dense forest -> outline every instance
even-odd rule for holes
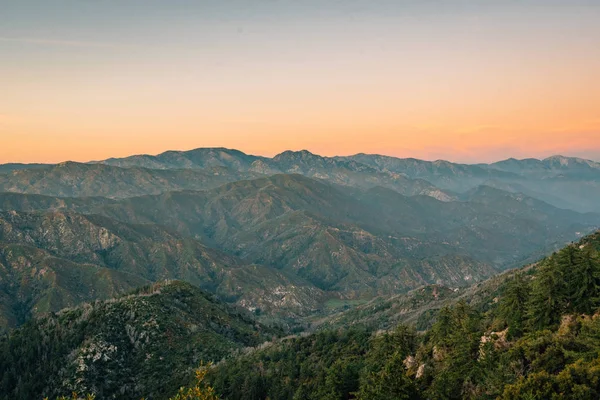
[[[116,301],[100,302],[28,323],[0,342],[1,399],[35,398],[36,392],[69,395],[68,388],[80,387],[101,398],[137,398],[149,393],[148,399],[308,399],[597,399],[600,395],[600,315],[596,313],[600,303],[600,235],[596,234],[565,248],[534,265],[506,274],[494,297],[476,303],[463,298],[430,313],[431,329],[418,332],[414,326],[401,324],[388,331],[378,331],[365,327],[328,330],[275,339],[284,332],[262,327],[263,333],[251,333],[256,328],[249,315],[239,314],[187,284],[173,283],[150,287]],[[86,371],[86,363],[78,369],[63,365],[64,360],[86,358],[78,343],[86,343],[84,350],[103,359]],[[150,340],[136,324],[150,320],[152,315],[160,315],[155,328],[163,333]],[[212,368],[202,368],[198,382],[194,385],[194,361],[216,361]],[[116,343],[127,348],[127,357],[109,348]],[[145,360],[150,352],[161,355],[156,362]],[[121,380],[123,364],[128,369],[128,383]],[[119,333],[121,324],[129,326],[126,337]],[[190,330],[189,320],[194,318],[196,326]],[[190,388],[177,391],[178,387],[187,384]],[[99,343],[106,347],[105,351],[98,350]]]
[[[463,300],[437,311],[432,328],[425,332],[418,332],[410,326],[400,325],[390,332],[371,332],[366,329],[328,331],[284,341],[221,364],[209,374],[217,393],[228,399],[462,399],[598,399],[600,394],[600,316],[595,313],[600,303],[600,264],[595,241],[589,240],[578,245],[569,246],[529,269],[514,274],[501,286],[501,294],[485,305],[472,306]]]

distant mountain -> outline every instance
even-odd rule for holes
[[[531,197],[537,198],[558,207],[571,209],[581,212],[600,212],[600,203],[593,200],[600,194],[600,163],[583,159],[558,156],[550,157],[543,160],[531,159],[519,160],[511,159],[491,164],[480,164],[474,165],[458,164],[440,160],[432,162],[413,159],[405,159],[376,155],[359,154],[351,157],[338,157],[338,159],[353,160],[373,167],[380,171],[392,171],[406,176],[412,179],[423,179],[444,190],[460,193],[466,192],[481,185],[492,186],[505,190],[523,193]]]
[[[39,310],[55,311],[95,297],[104,298],[141,283],[166,279],[183,279],[245,308],[277,317],[294,318],[322,310],[329,299],[367,299],[380,294],[402,293],[420,286],[435,283],[458,287],[486,279],[501,270],[518,264],[600,225],[600,217],[558,209],[538,200],[484,186],[468,193],[464,201],[442,202],[428,196],[407,197],[385,187],[362,190],[335,185],[298,175],[275,175],[271,177],[231,183],[211,190],[174,192],[125,199],[117,201],[98,198],[56,198],[38,195],[0,194],[0,203],[12,210],[0,213],[0,243],[27,248],[34,260],[23,264],[5,263],[11,284],[0,283],[6,293],[30,293],[17,302],[4,302],[5,325],[14,326]],[[14,278],[27,275],[36,276],[48,260],[59,266],[61,279],[30,289],[30,281]],[[91,277],[98,273],[119,281],[119,273],[138,283],[101,283],[95,288]],[[91,283],[89,289],[66,286],[62,282],[74,282],[83,276]],[[45,300],[49,290],[60,294],[53,302]]]
[[[13,163],[9,163],[7,164],[0,164],[0,173],[6,173],[14,171],[30,169],[41,168],[48,166],[52,164],[33,164]]]
[[[24,320],[19,317],[46,311],[57,311],[66,306],[73,306],[82,301],[109,297],[147,282],[168,279],[183,279],[210,291],[231,302],[237,302],[251,309],[258,309],[280,315],[301,314],[317,307],[323,296],[321,291],[295,276],[261,266],[245,264],[235,257],[207,247],[195,240],[186,238],[155,225],[130,225],[96,215],[83,215],[70,212],[43,212],[27,213],[13,211],[0,213],[0,243],[6,243],[0,261],[7,279],[0,280],[0,290],[7,294],[4,318],[8,327],[13,327]],[[15,298],[9,293],[25,293]]]
[[[242,258],[245,262],[262,264],[302,277],[323,290],[346,291],[406,290],[426,283],[449,282],[459,285],[492,276],[497,268],[508,268],[555,245],[560,245],[600,225],[600,216],[582,214],[557,208],[536,200],[490,188],[483,188],[470,194],[471,200],[458,202],[442,202],[428,196],[405,197],[390,189],[378,188],[362,191],[335,185],[297,175],[275,175],[271,177],[232,183],[216,189],[198,192],[189,191],[127,199],[115,204],[101,207],[95,211],[115,219],[137,224],[158,224],[199,239],[228,253]]]
[[[155,156],[151,155],[138,155],[122,158],[111,158],[100,162],[104,164],[122,167],[137,167],[153,169],[201,169],[219,167],[225,167],[233,170],[244,171],[249,170],[253,162],[264,159],[263,157],[254,156],[245,154],[241,151],[223,148],[200,148],[188,151],[168,151]]]
[[[247,155],[239,151],[220,148],[203,148],[187,151],[169,151],[156,156],[142,155],[118,159],[109,159],[101,162],[105,164],[123,167],[137,167],[167,169],[178,169],[182,168],[199,169],[219,167],[226,167],[232,170],[257,173],[267,175],[286,173],[301,174],[306,176],[330,181],[338,184],[362,188],[370,188],[376,186],[388,187],[406,195],[424,194],[433,196],[441,200],[448,200],[454,198],[453,193],[447,193],[422,180],[407,179],[406,176],[386,171],[379,171],[361,163],[316,155],[305,150],[299,151],[286,151],[271,158]]]
[[[513,179],[518,177],[510,173],[496,170],[488,168],[484,165],[473,165],[453,163],[441,160],[431,162],[410,158],[404,159],[386,156],[363,154],[357,154],[357,155],[345,157],[335,157],[341,160],[349,160],[370,166],[380,171],[387,171],[404,175],[412,179],[420,179],[425,180],[440,188],[457,192],[463,192],[472,188],[483,184],[491,179]]]
[[[541,178],[555,177],[562,174],[577,175],[580,177],[600,177],[600,163],[575,157],[566,157],[558,155],[541,160],[533,159],[528,159],[518,160],[513,158],[490,164],[489,167],[498,170],[508,171],[514,173],[524,176],[534,176]]]
[[[582,212],[600,212],[600,205],[593,200],[600,192],[600,163],[578,158],[555,156],[544,159],[510,159],[491,164],[459,164],[441,160],[431,162],[414,159],[402,159],[388,156],[361,154],[343,157],[324,157],[305,151],[286,151],[272,158],[249,155],[239,151],[222,148],[201,148],[188,151],[169,151],[155,156],[140,155],[123,158],[114,158],[89,164],[65,163],[51,166],[6,164],[0,167],[0,191],[44,194],[58,196],[101,196],[120,198],[178,190],[211,188],[227,182],[267,175],[296,173],[342,185],[366,189],[378,186],[387,187],[405,195],[427,195],[443,201],[451,201],[460,198],[461,194],[481,185],[491,186],[515,192],[521,192],[561,208],[567,208]],[[103,165],[133,168],[125,173],[122,169],[101,169]]]
[[[131,294],[106,301],[98,301],[44,316],[30,322],[0,342],[0,399],[33,399],[78,393],[95,393],[98,398],[138,399],[143,398],[164,399],[175,394],[178,388],[191,380],[194,368],[198,367],[201,361],[219,361],[236,350],[250,346],[255,346],[273,337],[278,331],[259,324],[246,312],[221,303],[208,294],[184,282],[167,282],[145,287]]]
[[[409,158],[405,159],[387,156],[363,154],[341,157],[322,157],[306,151],[286,151],[272,158],[247,155],[235,150],[206,148],[180,152],[166,152],[156,156],[135,156],[122,159],[110,159],[103,162],[114,165],[137,166],[166,169],[173,168],[204,168],[217,165],[243,171],[252,171],[267,175],[282,173],[297,173],[339,184],[363,188],[382,186],[390,188],[404,195],[428,195],[443,201],[456,200],[463,193],[481,185],[492,186],[506,190],[523,193],[547,202],[557,207],[572,209],[581,212],[600,212],[600,204],[592,200],[600,194],[600,163],[578,158],[555,156],[542,160],[532,159],[517,160],[511,159],[490,164],[477,164],[473,165],[454,163],[442,160],[432,162]]]
[[[105,197],[59,197],[34,194],[28,194],[5,192],[0,192],[0,211],[27,211],[50,210],[61,210],[88,211],[96,207],[115,203],[115,201]]]
[[[119,198],[159,193],[174,190],[194,189],[198,190],[216,187],[227,182],[257,177],[256,173],[235,171],[222,167],[217,167],[200,170],[183,169],[173,170],[160,170],[141,168],[123,168],[100,164],[86,164],[71,162],[67,162],[59,164],[31,169],[18,170],[0,175],[0,192],[6,192],[49,195],[49,196],[80,197],[101,196],[111,198]]]

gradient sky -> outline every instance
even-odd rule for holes
[[[543,157],[559,153],[600,160],[600,0],[505,0],[393,0],[0,0],[0,162],[55,162],[69,159],[82,161],[134,154],[212,146],[232,147],[253,154],[272,155],[287,149],[307,149],[323,155],[342,155],[362,152],[466,162],[492,161],[509,157]]]

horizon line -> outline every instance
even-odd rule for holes
[[[378,153],[366,153],[362,152],[346,155],[324,156],[306,149],[296,150],[284,150],[270,157],[266,156],[248,153],[238,149],[219,146],[213,147],[197,147],[185,150],[166,150],[156,154],[142,153],[132,154],[120,157],[109,157],[104,159],[83,161],[66,160],[55,162],[12,162],[0,163],[0,165],[46,165],[50,166],[69,162],[83,164],[96,164],[103,163],[109,160],[116,160],[134,157],[156,157],[168,153],[185,153],[200,150],[219,150],[236,151],[248,156],[272,159],[286,152],[298,153],[305,152],[319,157],[326,158],[353,157],[360,155],[389,157],[401,160],[415,160],[434,163],[437,162],[447,162],[452,164],[467,165],[489,165],[510,160],[523,161],[530,160],[543,161],[554,158],[559,158],[576,159],[596,163],[600,163],[600,161],[576,156],[567,156],[560,154],[555,154],[544,158],[530,157],[521,158],[511,157],[505,158],[490,162],[483,162],[469,163],[453,161],[446,159],[440,159],[430,160],[413,157],[401,157]]]

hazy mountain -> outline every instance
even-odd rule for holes
[[[169,151],[155,156],[141,155],[117,159],[111,159],[88,165],[89,170],[83,168],[85,164],[65,163],[52,166],[36,165],[3,165],[0,170],[12,172],[0,176],[0,191],[44,194],[62,196],[102,196],[118,198],[176,190],[211,188],[230,181],[280,173],[296,173],[342,185],[366,189],[382,185],[405,195],[428,195],[443,201],[456,200],[463,193],[481,185],[485,185],[526,194],[562,208],[567,208],[582,212],[600,211],[600,206],[593,199],[600,194],[600,164],[589,160],[559,156],[550,157],[543,160],[531,159],[520,160],[510,159],[491,164],[466,165],[440,160],[432,162],[414,159],[403,159],[386,156],[362,154],[345,157],[324,157],[305,151],[286,151],[271,158],[248,155],[236,150],[220,148],[203,148],[187,151]],[[134,168],[126,173],[121,169],[101,169],[102,165]]]
[[[167,169],[178,169],[182,168],[199,169],[214,167],[226,167],[236,171],[253,172],[266,175],[286,173],[302,174],[306,176],[330,181],[338,184],[363,188],[378,186],[388,187],[407,195],[424,194],[433,196],[441,200],[448,200],[454,198],[454,194],[445,192],[425,181],[408,179],[403,175],[386,171],[380,171],[361,163],[316,155],[305,150],[299,151],[286,151],[271,158],[247,155],[239,151],[220,148],[201,148],[188,151],[169,151],[156,156],[142,155],[118,159],[109,159],[101,162],[105,164],[126,167],[137,167]]]
[[[196,189],[212,188],[228,182],[256,177],[255,173],[232,170],[222,167],[217,167],[199,170],[186,169],[168,170],[161,170],[141,168],[123,168],[100,164],[86,164],[71,162],[66,162],[46,167],[14,171],[10,173],[0,174],[0,192],[9,192],[47,195],[51,196],[76,197],[102,196],[112,198],[119,198],[135,196],[146,194],[156,194],[171,190]]]
[[[402,293],[424,285],[437,284],[460,287],[481,281],[505,269],[523,264],[600,226],[600,216],[557,208],[596,209],[595,190],[600,190],[600,180],[593,178],[598,163],[555,156],[545,160],[510,160],[492,165],[469,165],[359,154],[351,157],[324,157],[305,151],[286,151],[272,158],[251,156],[232,149],[199,149],[185,152],[170,151],[156,156],[137,156],[85,164],[71,162],[11,170],[0,175],[0,241],[1,248],[31,253],[31,261],[20,263],[9,257],[3,261],[6,279],[1,283],[4,324],[14,326],[39,310],[55,310],[90,298],[111,296],[140,282],[184,279],[227,300],[267,316],[294,318],[315,312],[323,313],[329,301],[366,300],[378,295]],[[38,273],[46,268],[60,278],[53,280]],[[88,281],[80,291],[67,282]]]
[[[247,155],[237,150],[221,148],[201,148],[188,151],[168,151],[155,156],[151,155],[138,155],[122,158],[111,158],[100,162],[109,165],[124,167],[138,167],[154,169],[183,169],[187,168],[200,169],[218,167],[224,167],[235,170],[242,171],[247,171],[255,161],[265,159],[262,157]]]
[[[247,155],[235,150],[206,148],[180,152],[166,152],[156,156],[134,156],[122,159],[110,159],[103,162],[114,165],[137,166],[166,169],[173,168],[204,168],[208,166],[224,166],[240,171],[252,171],[267,175],[282,173],[296,173],[343,185],[365,188],[380,186],[391,188],[405,195],[425,194],[445,201],[457,199],[461,194],[481,185],[491,186],[515,192],[521,192],[561,208],[567,208],[582,212],[600,212],[600,204],[592,200],[600,194],[600,163],[583,159],[558,156],[550,157],[543,160],[531,159],[518,160],[510,159],[490,164],[467,165],[440,160],[432,162],[409,158],[405,159],[387,156],[363,154],[343,157],[322,157],[306,151],[286,151],[272,158]]]
[[[558,155],[541,160],[533,159],[527,159],[519,160],[512,158],[494,163],[490,164],[489,167],[498,170],[507,171],[524,176],[532,176],[542,178],[554,177],[565,174],[570,175],[576,175],[579,177],[591,177],[598,178],[600,175],[600,163],[575,157],[566,157]]]
[[[116,201],[103,197],[60,197],[32,194],[13,193],[9,192],[0,193],[0,211],[26,211],[49,210],[70,210],[81,211],[90,210],[97,206],[112,204]]]
[[[15,163],[9,163],[5,164],[0,164],[0,173],[6,173],[14,171],[29,169],[31,169],[40,168],[48,166],[52,164],[37,164],[31,163],[33,164]]]
[[[485,183],[491,179],[511,179],[518,178],[514,174],[507,172],[490,169],[483,165],[473,165],[454,163],[442,160],[434,161],[433,162],[409,158],[404,159],[387,156],[363,154],[357,154],[357,155],[345,157],[337,157],[337,159],[344,160],[349,160],[370,166],[380,171],[387,171],[403,175],[413,179],[423,179],[442,189],[449,190],[456,192],[463,192]]]
[[[491,164],[470,165],[453,163],[441,160],[432,162],[413,159],[405,159],[376,155],[359,154],[351,157],[338,157],[338,159],[353,160],[373,167],[381,171],[391,171],[402,174],[412,179],[422,179],[430,182],[441,189],[456,192],[465,192],[481,185],[493,186],[505,190],[524,193],[529,196],[537,198],[558,207],[571,209],[581,212],[600,212],[600,204],[592,199],[600,195],[600,163],[583,159],[558,156],[550,157],[543,160],[531,159],[518,160],[510,159]]]
[[[462,284],[490,276],[496,270],[513,266],[549,248],[571,240],[599,225],[600,216],[579,214],[568,210],[561,210],[537,200],[491,188],[482,188],[470,194],[470,201],[442,202],[428,196],[405,197],[390,189],[380,188],[361,191],[331,184],[297,175],[276,175],[271,177],[232,183],[212,190],[175,192],[129,199],[99,208],[98,212],[119,220],[140,224],[159,224],[193,237],[243,259],[246,263],[258,263],[295,274],[324,290],[347,291],[361,291],[402,290],[428,283],[443,282]]]
[[[420,194],[427,195],[446,201],[454,198],[454,194],[443,191],[426,181],[418,179],[409,179],[403,175],[387,171],[380,171],[352,160],[342,160],[335,158],[318,156],[305,150],[301,151],[287,151],[277,155],[271,159],[258,161],[253,164],[253,170],[271,174],[275,173],[300,174],[309,177],[321,179],[337,184],[362,188],[370,188],[378,186],[387,187],[405,195],[416,195]],[[259,162],[261,167],[256,167]]]

